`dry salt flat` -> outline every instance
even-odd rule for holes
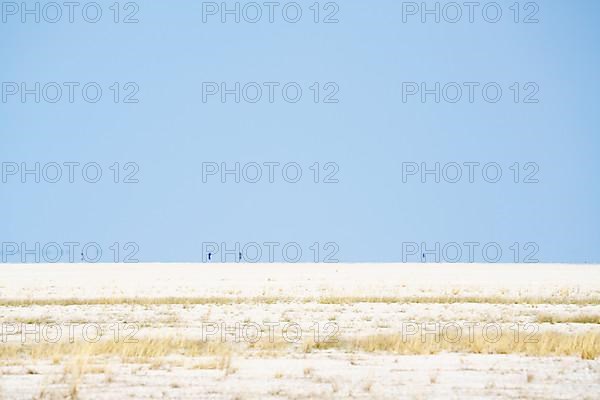
[[[510,295],[549,296],[557,295],[588,296],[600,295],[600,269],[593,265],[544,264],[365,264],[103,264],[3,265],[0,271],[0,296],[4,298],[39,298],[131,296],[174,296],[178,297],[197,296],[281,296],[303,298],[317,296],[405,296],[457,294],[468,295]]]
[[[160,264],[72,265],[4,265],[0,271],[0,316],[2,347],[0,365],[0,399],[70,398],[87,399],[135,398],[154,399],[296,399],[323,398],[426,399],[435,398],[596,399],[600,394],[600,266],[543,264],[498,265],[374,264],[291,265],[287,264]],[[454,345],[441,333],[441,345],[430,340],[448,326],[464,328],[476,324],[480,326],[494,325],[512,340],[516,328],[522,329],[518,345],[485,342]],[[267,327],[276,324],[274,338],[281,342],[283,325],[296,324],[304,335],[302,341],[252,345],[234,329],[236,324],[258,326],[264,339]],[[114,326],[133,328],[136,339],[148,346],[126,342],[123,334],[114,345],[101,346],[86,341],[81,345],[82,330],[92,325],[105,333],[98,343],[113,340]],[[305,344],[313,338],[315,323],[319,328],[335,326],[333,345]],[[53,342],[45,330],[60,326],[65,337],[65,325],[73,324],[75,343]],[[543,340],[532,345],[522,342],[529,336]],[[407,328],[418,330],[405,338]],[[35,332],[45,333],[37,341]],[[215,342],[216,346],[195,346]]]

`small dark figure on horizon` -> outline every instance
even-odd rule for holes
[[[239,261],[243,260],[242,259],[242,252],[239,252]]]
[[[422,259],[423,257],[424,262],[426,262],[426,257],[424,252],[422,255]]]
[[[208,261],[211,261],[212,254],[210,251],[208,254]]]

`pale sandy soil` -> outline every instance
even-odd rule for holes
[[[362,354],[340,354],[323,353],[298,356],[290,355],[277,358],[235,358],[227,371],[190,368],[197,360],[187,359],[184,365],[177,359],[166,361],[159,368],[146,364],[122,364],[117,361],[101,362],[101,369],[85,374],[79,383],[79,397],[89,399],[237,399],[427,399],[597,399],[600,392],[600,367],[598,363],[570,357],[552,358],[523,357],[508,355],[472,355],[446,354],[430,356],[401,356]],[[33,399],[41,393],[48,393],[44,398],[64,398],[68,396],[70,385],[69,377],[65,380],[62,366],[37,363],[31,365],[3,367],[2,392],[6,399]]]
[[[338,338],[356,338],[377,334],[398,334],[408,324],[498,324],[507,333],[516,324],[534,326],[536,330],[564,333],[600,332],[599,323],[537,323],[544,314],[565,318],[600,315],[600,266],[548,265],[451,265],[414,264],[392,265],[363,264],[349,265],[197,265],[115,265],[5,265],[0,268],[0,318],[3,346],[19,346],[21,331],[55,323],[97,324],[106,332],[114,324],[132,324],[139,328],[135,338],[183,337],[201,340],[206,324],[266,323],[297,324],[307,333],[314,324],[335,324]],[[273,353],[245,351],[201,358],[175,354],[158,358],[123,359],[113,356],[83,356],[52,359],[5,355],[0,361],[0,399],[67,398],[91,399],[154,398],[219,399],[358,398],[389,399],[507,398],[514,399],[595,399],[600,397],[600,361],[568,356],[533,357],[520,354],[487,354],[443,353],[431,355],[411,355],[331,349],[304,352],[297,346]],[[188,304],[102,304],[60,303],[60,299],[137,298],[207,298]],[[471,302],[424,303],[372,300],[380,297],[399,298],[444,297],[471,297]],[[332,297],[369,298],[371,302],[324,302],[319,299]],[[539,298],[529,304],[507,303],[501,299]],[[14,335],[6,335],[6,325],[20,328]],[[238,298],[238,303],[223,302],[223,298]],[[17,300],[34,302],[22,307]],[[56,304],[43,304],[50,299],[57,299]],[[483,302],[473,302],[477,298],[488,298]]]
[[[0,272],[0,297],[5,298],[38,298],[134,296],[237,296],[241,297],[260,296],[281,296],[302,298],[318,296],[402,296],[457,294],[462,295],[511,295],[548,296],[566,294],[577,296],[600,296],[600,269],[593,265],[499,264],[456,264],[450,265],[416,264],[311,264],[300,265],[280,264],[119,264],[97,265],[58,264],[54,265],[2,265]]]

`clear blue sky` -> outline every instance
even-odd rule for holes
[[[140,261],[203,261],[202,243],[297,242],[303,247],[303,261],[312,261],[311,244],[334,242],[340,247],[336,259],[347,262],[389,262],[402,260],[402,243],[496,242],[503,248],[503,261],[513,261],[509,245],[535,242],[539,248],[536,259],[546,262],[600,262],[600,117],[598,104],[600,60],[599,1],[539,1],[538,24],[513,23],[512,1],[500,1],[504,13],[499,23],[485,22],[478,7],[470,24],[466,15],[457,23],[420,22],[420,14],[402,21],[402,1],[339,1],[338,24],[313,23],[312,2],[301,2],[303,17],[297,24],[285,22],[278,7],[270,24],[266,14],[260,23],[221,23],[218,14],[202,22],[202,1],[139,2],[136,24],[113,23],[112,2],[100,2],[104,13],[99,23],[85,23],[78,8],[71,25],[66,14],[58,23],[20,23],[20,14],[8,16],[0,25],[0,82],[28,83],[99,82],[104,97],[96,104],[86,103],[77,88],[73,104],[63,98],[55,104],[13,94],[0,104],[0,161],[5,163],[98,162],[103,168],[103,180],[93,185],[77,176],[71,185],[65,177],[58,183],[21,183],[19,174],[0,184],[0,243],[99,242],[105,251],[102,261],[111,261],[110,243],[137,242]],[[298,82],[304,90],[301,101],[289,104],[276,92],[275,102],[235,103],[232,96],[223,104],[216,95],[202,102],[202,82],[282,82]],[[204,163],[297,162],[303,169],[303,180],[293,185],[276,176],[275,182],[221,183],[218,177],[201,178]],[[501,181],[492,185],[476,174],[474,183],[421,182],[420,177],[402,178],[403,163],[463,162],[498,163],[504,172]],[[487,103],[476,89],[475,101],[434,102],[431,94],[423,104],[416,95],[402,102],[403,82],[482,82],[498,82],[504,93],[499,103]],[[137,184],[114,184],[109,167],[115,162],[138,164]],[[313,183],[310,165],[336,162],[338,184]],[[138,84],[137,104],[113,103],[113,82]],[[514,183],[510,165],[536,162],[538,184]],[[313,102],[312,83],[336,82],[338,103]],[[538,103],[513,102],[511,84],[536,82]],[[535,10],[521,10],[520,21]],[[321,10],[320,20],[335,9]],[[134,9],[121,10],[120,19]],[[121,97],[132,90],[121,87]],[[521,98],[531,91],[521,88]]]

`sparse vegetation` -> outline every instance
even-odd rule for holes
[[[542,323],[550,323],[554,324],[559,323],[568,323],[591,324],[600,324],[600,315],[590,315],[586,314],[576,315],[559,315],[545,314],[541,314],[537,316],[537,322]]]
[[[231,354],[225,354],[218,357],[214,357],[204,362],[194,364],[191,369],[215,370],[222,370],[230,367],[231,361]]]
[[[148,359],[154,359],[176,353],[181,353],[191,356],[216,355],[222,355],[230,351],[230,346],[223,343],[177,338],[154,338],[150,339],[141,339],[134,343],[115,342],[110,340],[100,341],[96,343],[81,341],[73,343],[63,342],[55,343],[13,344],[8,344],[0,347],[0,358],[16,358],[25,356],[29,359],[50,359],[70,357],[76,357],[81,355],[92,356],[117,356],[125,360],[140,361]]]
[[[377,303],[424,304],[455,304],[462,303],[485,304],[527,304],[531,305],[542,304],[549,304],[554,305],[558,304],[577,305],[596,305],[600,304],[600,297],[594,297],[578,298],[562,296],[550,297],[531,297],[475,296],[412,296],[410,297],[324,297],[317,300],[320,304],[344,304],[367,303]]]
[[[515,339],[514,335],[504,334],[495,342],[486,339],[481,335],[464,335],[457,340],[453,342],[429,335],[424,337],[403,337],[399,334],[387,335],[376,335],[357,339],[343,340],[336,344],[335,347],[353,351],[378,352],[388,352],[405,355],[432,354],[443,352],[450,352],[484,354],[521,354],[531,356],[580,356],[585,359],[596,359],[600,354],[600,332],[572,333],[542,332],[529,337],[519,337]]]
[[[398,297],[387,296],[377,297],[355,297],[351,296],[331,297],[327,296],[314,298],[269,297],[265,296],[253,297],[133,297],[72,298],[54,299],[33,298],[29,299],[0,299],[0,307],[62,306],[111,305],[140,305],[144,306],[157,305],[224,305],[247,304],[271,304],[316,303],[321,304],[344,305],[362,303],[381,303],[388,304],[392,303],[407,304],[452,304],[463,303],[486,304],[527,304],[534,305],[539,304],[592,305],[600,305],[600,297],[585,297],[559,296],[543,297],[479,296],[420,296]]]
[[[515,338],[513,334],[506,332],[496,341],[485,340],[483,334],[463,335],[457,340],[449,341],[435,335],[403,337],[399,334],[381,335],[353,338],[343,338],[336,342],[327,343],[307,341],[299,350],[307,352],[329,349],[336,349],[345,351],[382,352],[407,355],[434,354],[442,352],[472,353],[479,354],[521,354],[535,356],[554,356],[577,355],[587,359],[596,359],[600,353],[600,332],[572,333],[542,332],[531,336]],[[72,357],[116,356],[125,361],[145,362],[155,361],[159,358],[174,354],[178,354],[192,357],[205,356],[220,356],[218,363],[204,365],[208,369],[219,369],[226,370],[230,367],[232,355],[274,355],[295,351],[298,347],[288,342],[263,340],[247,345],[240,343],[230,343],[166,337],[141,339],[134,343],[127,343],[110,341],[65,343],[43,343],[27,345],[8,344],[0,347],[0,358],[16,358],[25,356],[31,359],[50,359]],[[311,374],[310,370],[304,369],[305,376]]]
[[[261,398],[272,392],[273,396],[295,398],[319,398],[384,397],[394,388],[425,399],[427,393],[414,393],[412,381],[418,375],[418,388],[446,391],[462,371],[477,371],[482,393],[491,397],[513,386],[528,393],[514,392],[514,397],[526,398],[542,389],[548,393],[547,385],[567,382],[556,377],[569,375],[576,364],[578,378],[587,386],[591,380],[586,367],[595,368],[600,356],[600,301],[600,292],[587,287],[537,290],[489,287],[465,289],[448,286],[414,289],[409,281],[403,290],[378,290],[379,280],[372,290],[340,291],[326,283],[316,291],[289,291],[285,289],[221,290],[166,290],[158,293],[173,293],[173,297],[153,297],[150,291],[115,291],[117,297],[77,298],[50,298],[54,295],[71,296],[110,292],[31,292],[37,299],[0,299],[1,321],[13,324],[5,333],[9,340],[0,347],[0,374],[12,394],[27,381],[27,398],[42,399],[95,398],[101,389],[109,396],[126,387],[125,397],[135,398],[134,385],[149,386],[142,390],[156,390],[156,397],[184,396],[200,387],[209,397]],[[33,341],[35,335],[27,333],[25,344],[18,340],[21,333],[36,328],[19,324],[61,324],[66,322],[99,325],[104,334],[98,343],[86,343],[76,330],[75,343],[68,343],[65,327],[59,343]],[[451,341],[441,335],[438,325],[425,335],[401,336],[405,322],[420,329],[431,323],[450,327],[446,334],[453,338],[455,331],[450,323],[463,327],[462,337]],[[258,342],[237,341],[231,329],[241,320],[243,325],[263,321]],[[210,335],[210,341],[201,340],[202,322],[222,322],[230,332],[225,335]],[[301,326],[303,342],[290,343],[283,340],[282,329],[287,322]],[[115,342],[112,327],[116,323],[141,327],[132,343],[119,326],[119,342]],[[486,322],[502,328],[502,336],[496,341],[484,340],[480,328]],[[247,382],[261,379],[261,385],[246,393]],[[473,338],[464,329],[469,324],[478,324]],[[533,322],[546,323],[533,332],[525,327]],[[338,328],[335,336],[327,336],[326,324]],[[268,323],[279,322],[272,341]],[[124,293],[149,293],[147,297],[127,297]],[[315,342],[315,337],[334,339],[338,341]],[[563,364],[562,356],[579,357]],[[550,372],[537,373],[547,366]],[[570,326],[566,324],[590,324],[586,326]],[[523,333],[515,342],[515,332]],[[221,389],[227,386],[234,387],[231,391]],[[323,326],[315,330],[315,321]]]

